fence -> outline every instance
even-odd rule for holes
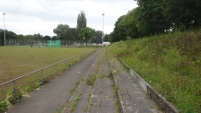
[[[50,40],[38,40],[24,39],[8,39],[7,42],[7,44],[5,45],[10,46],[46,46],[48,45],[48,41]],[[60,40],[61,44],[61,46],[77,46],[81,44],[82,43],[84,42],[80,40]],[[56,40],[51,40],[54,41]]]
[[[18,89],[22,92],[30,92],[37,88],[39,86],[45,82],[43,81],[47,82],[52,79],[57,77],[60,76],[60,73],[77,62],[78,62],[89,55],[89,54],[93,52],[94,51],[88,51],[72,57],[70,57],[68,58],[50,65],[46,66],[34,71],[21,76],[11,80],[1,83],[0,84],[0,100],[4,100],[6,97],[6,93],[10,90],[14,91],[13,92],[13,95],[15,98],[16,92]]]

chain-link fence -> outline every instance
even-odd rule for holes
[[[6,43],[7,46],[48,46],[48,41],[50,40],[38,40],[24,39],[8,39]],[[79,40],[60,40],[61,44],[62,47],[69,46],[78,46],[83,44],[83,41]]]

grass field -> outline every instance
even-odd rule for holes
[[[40,48],[34,47],[36,48],[26,47],[0,47],[0,83],[11,79],[27,73],[35,70],[45,66],[59,61],[85,52],[91,50],[93,50],[93,48]]]
[[[163,95],[180,110],[181,113],[201,113],[201,33],[199,29],[198,31],[184,32],[180,33],[180,32],[173,33],[173,34],[157,36],[139,39],[118,42],[108,47],[108,50],[115,55],[119,57],[124,61],[145,79],[149,83]]]
[[[96,48],[54,48],[40,47],[42,48],[36,47],[0,47],[0,83],[13,79],[22,75],[33,71],[39,69],[43,67],[60,61],[67,58],[72,57],[85,52],[90,51],[92,52]],[[38,75],[41,73],[36,73],[34,76],[26,77],[20,80],[16,83],[17,87],[21,87],[21,86],[25,87],[25,89],[32,91],[33,89],[29,90],[31,89],[28,87],[32,81],[35,85],[37,82],[35,78],[38,77],[37,79],[41,78]],[[80,60],[81,59],[76,58],[68,60],[62,64],[62,70],[60,66],[59,65],[59,69],[57,73],[53,72],[53,71],[55,67],[52,67],[43,71],[45,77],[48,74],[53,73],[57,74],[64,70],[66,68],[70,66],[74,63]],[[5,94],[6,92],[2,90],[6,87],[0,87],[1,91],[0,98],[1,100],[5,98]],[[13,84],[9,85],[12,86],[12,85]]]

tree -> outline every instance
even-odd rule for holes
[[[82,30],[82,29],[86,28],[87,24],[87,20],[86,19],[85,14],[82,10],[78,15],[77,22],[77,32],[79,37],[80,35],[80,34]],[[82,40],[83,37],[80,37],[78,38]]]
[[[104,37],[104,42],[109,42],[110,38],[109,40],[109,35],[107,33]]]
[[[164,4],[163,0],[137,0],[138,2],[139,8],[139,12],[141,13],[138,13],[139,31],[142,35],[143,36],[148,36],[158,34],[164,33],[166,29],[168,29],[170,28],[169,23],[164,15],[165,3]]]
[[[199,29],[197,28],[201,27],[201,16],[200,12],[201,8],[201,1],[199,0],[136,0],[139,6],[140,12],[138,16],[139,18],[139,29],[145,36],[147,35],[151,35],[155,34],[164,33],[165,30],[174,29],[180,30],[180,31],[192,29]]]
[[[97,43],[95,44],[102,43],[102,36],[103,32],[98,30],[99,31],[95,31],[94,36],[93,38],[92,36],[92,43]]]
[[[65,40],[69,39],[69,31],[70,27],[67,25],[63,24],[59,24],[53,31],[57,36],[60,40],[64,40],[65,38]]]
[[[200,27],[201,27],[201,16],[200,12],[201,8],[201,1],[199,0],[164,0],[164,2],[166,6],[164,12],[165,17],[166,17],[169,22],[170,26],[176,29],[181,30],[196,29]]]
[[[4,39],[3,40],[4,33],[3,35],[3,31],[4,30],[0,29],[0,44],[2,47]]]
[[[43,37],[44,40],[51,40],[51,37],[46,35],[46,36]]]
[[[139,14],[139,8],[136,8],[128,12],[125,18],[126,32],[127,37],[134,38],[139,38],[140,37],[139,28],[138,16]]]
[[[77,37],[78,37],[77,30],[76,28],[70,28],[69,31],[69,39],[72,40],[78,40]]]
[[[95,33],[95,30],[91,28],[87,27],[85,28],[83,28],[80,33],[79,36],[80,37],[82,37],[84,42],[87,44],[87,42],[93,38]]]
[[[58,37],[57,36],[53,36],[52,39],[53,40],[58,40]]]

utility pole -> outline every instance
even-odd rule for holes
[[[3,17],[4,27],[4,46],[6,46],[6,36],[5,23],[5,17],[6,13],[3,13]]]
[[[103,31],[102,40],[102,44],[103,44],[104,32],[104,15],[106,14],[102,13],[103,19]]]

